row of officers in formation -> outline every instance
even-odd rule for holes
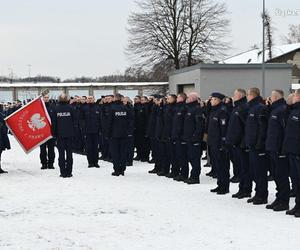
[[[154,164],[154,168],[148,173],[166,177],[191,185],[200,183],[201,161],[202,152],[206,150],[212,169],[208,175],[217,179],[217,187],[210,191],[221,196],[229,193],[230,179],[230,162],[232,162],[235,182],[239,182],[239,191],[231,196],[238,199],[248,198],[247,202],[256,205],[268,204],[268,172],[273,177],[276,185],[276,199],[265,207],[276,211],[285,211],[289,215],[300,217],[300,89],[291,94],[285,101],[283,91],[278,89],[272,91],[271,96],[265,100],[261,97],[259,88],[250,88],[249,90],[237,89],[231,99],[220,93],[212,93],[208,101],[201,101],[197,93],[162,96],[156,95],[148,97],[136,96],[133,104],[130,99],[119,94],[104,96],[96,101],[93,96],[83,97],[76,96],[70,100],[66,94],[60,95],[57,101],[49,100],[47,95],[43,97],[52,122],[53,138],[40,146],[41,169],[53,169],[55,154],[54,147],[57,146],[59,154],[58,163],[62,177],[72,177],[73,152],[87,155],[88,168],[99,168],[98,159],[113,162],[113,176],[123,176],[127,166],[132,166],[134,160]],[[10,147],[3,119],[5,111],[1,112],[0,153]],[[296,197],[296,206],[290,209],[290,197]],[[136,148],[136,158],[133,157]],[[253,196],[253,182],[255,187]]]

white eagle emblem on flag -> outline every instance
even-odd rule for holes
[[[40,117],[42,116],[38,113],[37,113],[33,115],[32,115],[29,122],[29,120],[27,120],[28,127],[34,131],[44,128],[46,126],[45,117]]]

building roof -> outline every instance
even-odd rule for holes
[[[195,65],[177,70],[171,73],[170,74],[169,76],[188,72],[196,70],[207,69],[221,70],[228,69],[230,70],[235,69],[261,69],[263,65],[258,63],[254,64],[237,63],[235,64],[224,64],[220,63],[208,64],[201,63],[196,65]],[[268,69],[292,69],[292,64],[284,63],[268,63],[270,64],[266,64],[265,68]]]
[[[260,48],[256,48],[239,54],[228,58],[222,61],[221,63],[227,64],[246,63],[250,64],[261,63],[262,61],[262,49]],[[272,50],[273,54],[273,59],[294,51],[300,49],[300,43],[297,43],[293,44],[289,44],[277,46],[273,46]],[[266,61],[268,61],[268,51],[266,48],[265,55]]]

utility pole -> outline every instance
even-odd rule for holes
[[[263,18],[263,44],[262,49],[263,47],[262,52],[262,96],[265,97],[265,90],[266,92],[265,85],[265,0],[263,0],[263,16],[262,14]]]

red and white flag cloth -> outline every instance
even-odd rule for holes
[[[44,102],[41,96],[40,96],[29,103],[6,118],[5,119],[7,125],[9,129],[15,137],[23,149],[27,154],[40,145],[52,138],[51,129],[51,121]]]

